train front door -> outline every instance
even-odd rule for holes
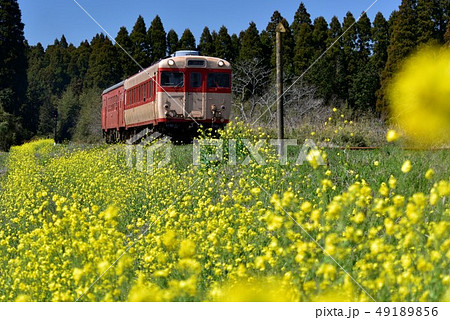
[[[206,96],[205,91],[205,76],[203,72],[199,71],[189,70],[187,74],[187,78],[186,103],[186,116],[189,115],[193,118],[204,118],[205,114],[205,100]]]

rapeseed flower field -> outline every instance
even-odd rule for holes
[[[259,153],[265,158],[265,165],[259,164],[253,158],[245,159],[248,155],[242,141],[268,140],[268,135],[239,123],[229,125],[221,135],[223,140],[236,139],[237,151],[236,166],[225,161],[203,161],[199,167],[192,164],[192,146],[172,146],[172,161],[161,168],[157,167],[149,174],[127,165],[126,148],[122,145],[90,147],[55,146],[52,140],[41,140],[12,148],[6,162],[7,171],[0,179],[0,301],[374,301],[441,301],[450,299],[450,184],[448,151],[404,151],[393,143],[375,151],[357,151],[333,149],[316,149],[308,153],[303,164],[295,164],[296,152],[291,149],[286,165],[282,165],[270,143],[258,145]],[[326,161],[324,166],[317,162],[319,156]],[[229,150],[225,142],[225,158]]]

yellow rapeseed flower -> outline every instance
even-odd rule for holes
[[[393,120],[396,121],[397,125],[418,145],[430,146],[448,143],[450,139],[450,85],[450,48],[434,47],[426,47],[407,59],[399,73],[394,78],[391,86],[389,90],[389,97]]]
[[[401,168],[401,170],[403,173],[407,173],[410,172],[410,171],[412,167],[411,161],[410,160],[406,160],[403,164]]]
[[[399,136],[399,135],[396,131],[391,129],[392,130],[388,130],[386,136],[386,140],[389,142],[393,142],[397,140],[398,140]]]
[[[435,171],[434,170],[430,168],[430,170],[429,168],[425,174],[425,178],[428,180],[429,180],[433,178],[435,174]]]

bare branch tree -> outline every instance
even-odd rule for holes
[[[236,63],[233,67],[233,92],[235,105],[246,122],[247,121],[252,118],[257,107],[257,102],[262,92],[269,86],[270,82],[271,69],[269,67],[265,66],[262,60],[256,58],[251,60],[243,61]],[[246,104],[248,104],[249,108],[246,108]]]
[[[285,120],[287,128],[295,128],[305,117],[321,119],[326,111],[323,100],[316,98],[317,94],[316,88],[302,83],[298,83],[287,91],[284,96],[285,112]],[[245,103],[239,103],[239,109],[245,121],[252,123],[257,120],[257,125],[274,126],[276,119],[276,102],[277,98],[275,85],[271,85],[260,95],[255,95]]]

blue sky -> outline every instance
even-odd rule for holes
[[[166,1],[156,0],[77,0],[114,38],[122,25],[126,27],[130,32],[139,14],[143,16],[148,26],[157,14],[162,18],[166,32],[173,28],[180,36],[185,28],[190,28],[198,41],[204,26],[208,26],[211,30],[218,30],[223,24],[227,27],[230,33],[237,33],[247,28],[250,21],[255,21],[259,30],[265,29],[273,12],[277,9],[290,23],[301,1],[293,0],[228,0],[222,1],[200,0],[176,0]],[[25,36],[31,45],[40,42],[45,46],[52,43],[55,38],[60,38],[63,33],[68,41],[77,45],[85,39],[90,39],[101,30],[76,4],[73,0],[18,0],[22,13],[22,19],[25,24]],[[348,10],[356,16],[368,8],[376,0],[303,0],[312,18],[323,15],[329,22],[334,14],[342,20]],[[388,18],[391,12],[397,9],[402,0],[379,0],[368,13],[372,20],[379,10]]]

